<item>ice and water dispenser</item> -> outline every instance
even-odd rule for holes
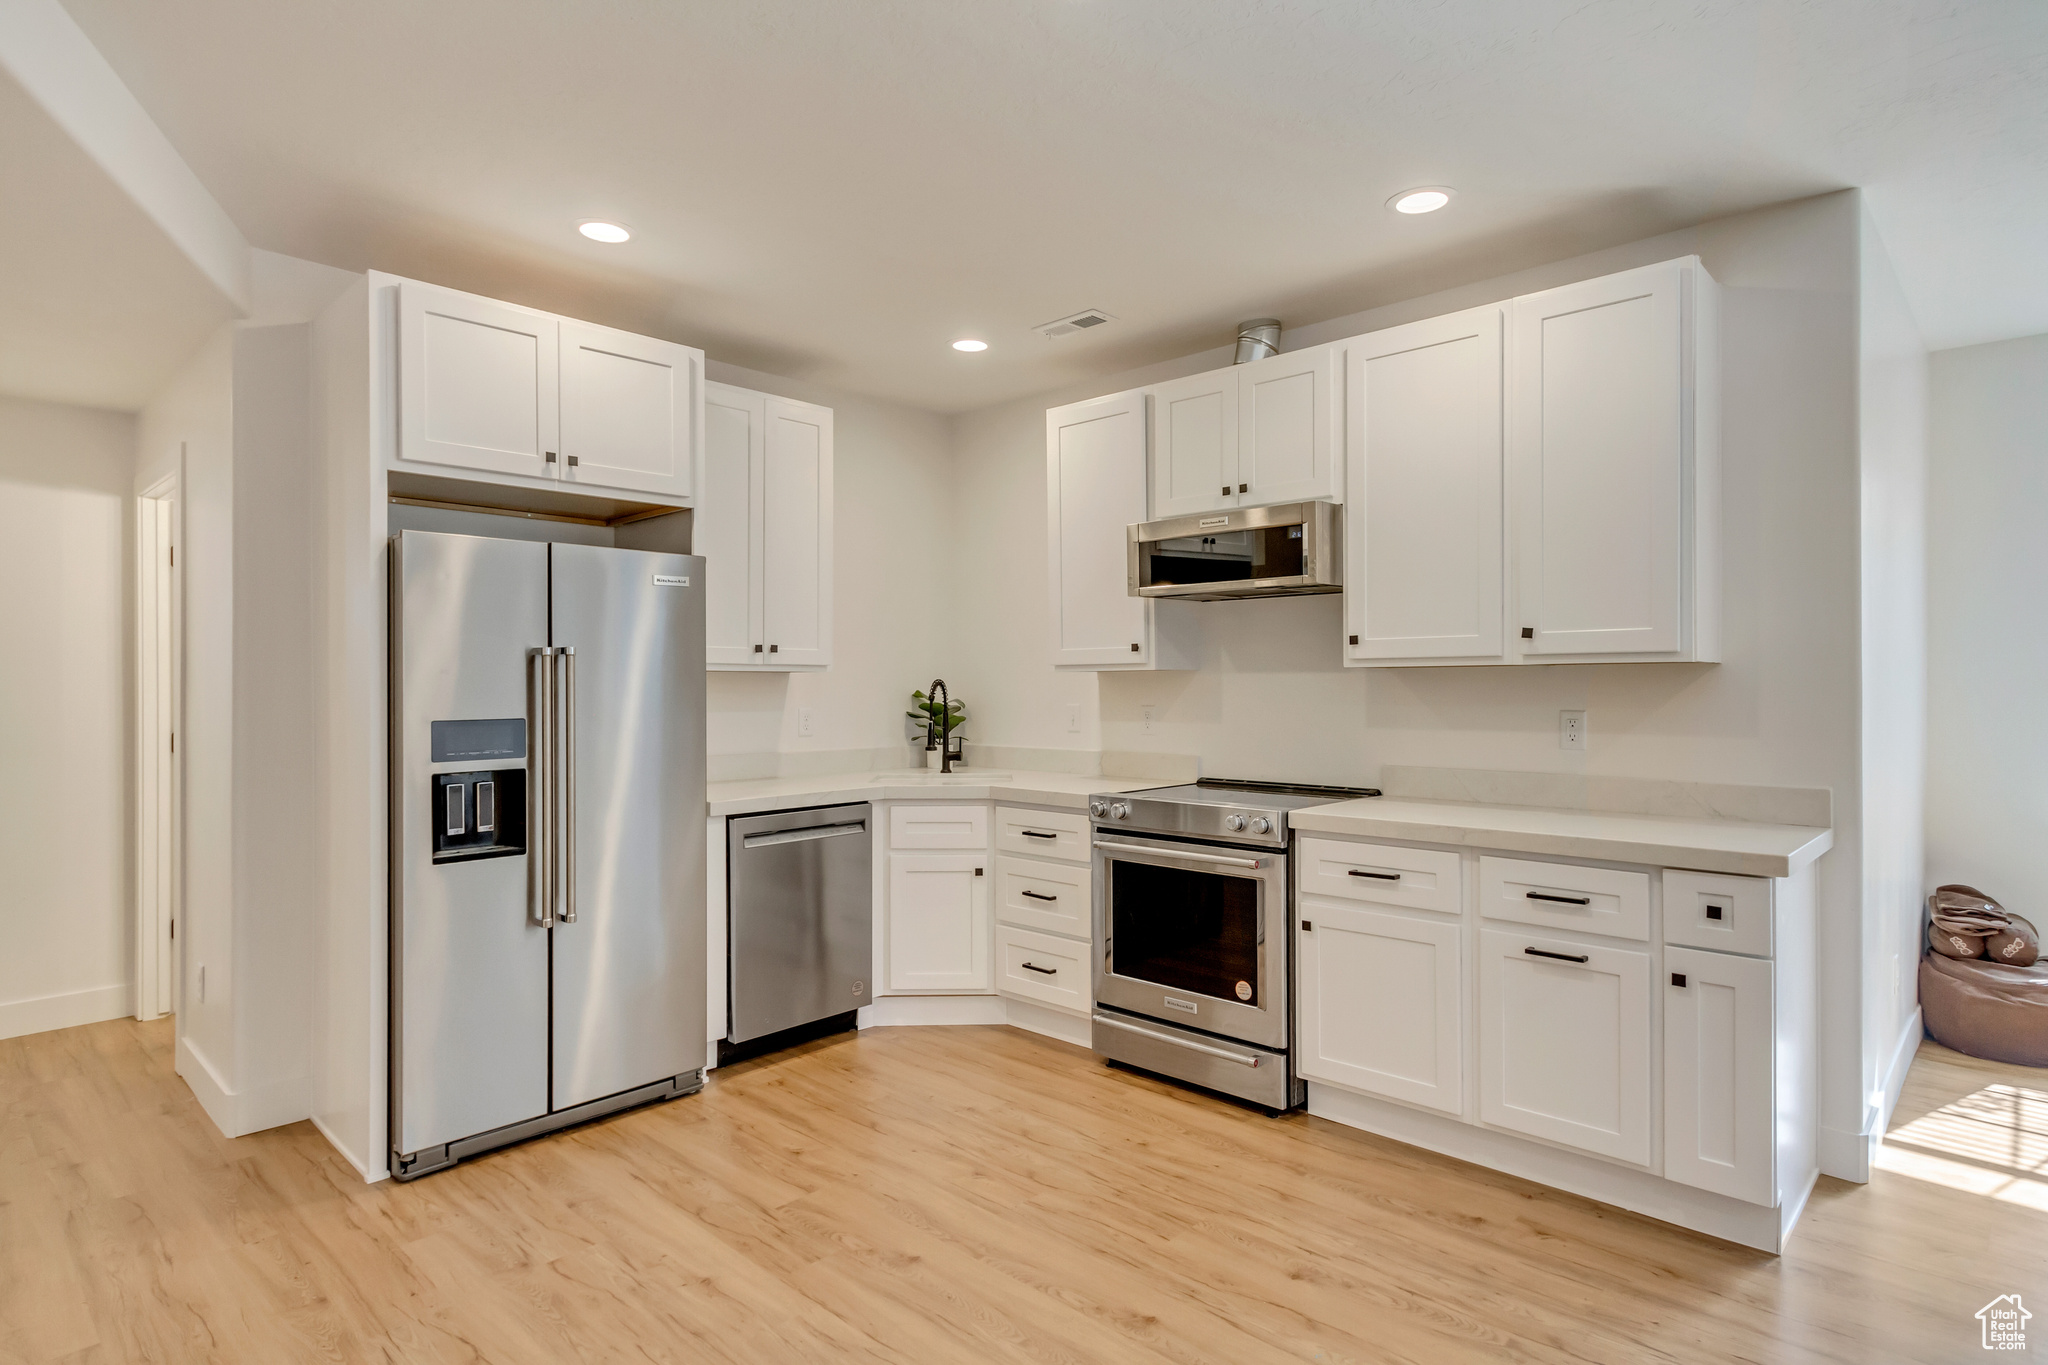
[[[524,717],[487,720],[439,720],[431,722],[431,762],[437,766],[455,763],[477,765],[462,771],[439,771],[432,774],[433,790],[429,811],[433,827],[432,857],[435,863],[523,854],[526,850],[527,808],[527,723]],[[482,766],[511,762],[519,766]]]

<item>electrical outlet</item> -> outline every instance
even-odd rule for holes
[[[1141,708],[1143,719],[1143,731],[1150,732],[1154,727],[1154,718],[1156,703],[1143,703]]]
[[[1067,707],[1067,729],[1069,733],[1078,733],[1081,729],[1078,703],[1070,703]]]
[[[1559,743],[1561,749],[1584,751],[1587,747],[1587,713],[1583,710],[1560,710],[1559,715]]]
[[[799,736],[810,737],[813,732],[813,713],[810,707],[799,708],[798,727]]]

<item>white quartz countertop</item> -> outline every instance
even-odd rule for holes
[[[718,817],[847,802],[887,800],[991,800],[1014,804],[1084,810],[1090,793],[1135,791],[1172,784],[1158,779],[1119,778],[1005,769],[998,774],[978,774],[972,769],[962,769],[942,779],[935,772],[899,774],[864,772],[712,783],[707,792],[709,817]]]
[[[1831,828],[1534,807],[1501,806],[1385,797],[1360,799],[1291,812],[1290,828],[1303,833],[1326,833],[1650,865],[1765,877],[1784,877],[1825,853],[1833,845]]]

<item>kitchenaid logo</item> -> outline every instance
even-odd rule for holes
[[[2003,1351],[2026,1351],[2025,1327],[2032,1314],[2023,1307],[2019,1294],[2001,1295],[1974,1314],[1982,1326],[1982,1345],[1984,1350]]]
[[[1178,999],[1173,997],[1163,997],[1163,1003],[1168,1008],[1196,1015],[1200,1011],[1196,1002]]]
[[[654,585],[659,586],[686,587],[690,586],[690,577],[656,574],[652,576]]]

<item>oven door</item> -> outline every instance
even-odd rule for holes
[[[1288,1046],[1287,954],[1285,930],[1287,878],[1285,851],[1218,846],[1097,828],[1094,842],[1095,996],[1098,1004],[1282,1050]]]

